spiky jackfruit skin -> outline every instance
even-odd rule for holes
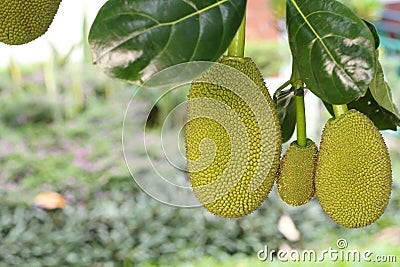
[[[277,185],[277,188],[280,198],[286,203],[293,206],[300,206],[309,202],[313,197],[315,193],[315,184],[314,179],[317,155],[318,149],[316,144],[311,140],[307,138],[307,145],[304,147],[299,146],[296,141],[292,142],[286,151],[281,161],[276,181]]]
[[[61,0],[0,0],[0,42],[10,45],[18,45],[27,43],[32,41],[44,34],[47,30],[53,19],[59,7]]]
[[[390,157],[385,142],[377,128],[367,116],[355,110],[351,110],[335,119],[331,119],[325,124],[321,139],[320,150],[318,155],[315,179],[317,196],[322,207],[329,217],[342,226],[353,228],[364,227],[374,222],[382,215],[386,208],[391,194],[392,176]]]
[[[224,65],[232,67],[239,71],[256,84],[255,90],[248,90],[241,82],[241,77],[231,77],[219,68],[212,68],[203,74],[207,77],[214,76],[233,81],[237,90],[244,92],[251,99],[262,97],[265,104],[254,107],[229,89],[216,84],[194,81],[191,86],[188,97],[188,122],[186,126],[186,149],[190,181],[196,196],[205,208],[215,215],[228,218],[236,218],[244,216],[256,210],[262,203],[269,193],[273,185],[277,170],[282,146],[280,127],[274,104],[264,83],[263,78],[255,63],[249,58],[237,58],[223,57],[219,62]],[[198,103],[197,99],[210,99],[222,105]],[[206,166],[199,168],[191,161],[201,160]],[[196,113],[202,113],[202,117],[196,117]],[[243,162],[242,169],[237,162]],[[258,119],[255,113],[260,114]]]

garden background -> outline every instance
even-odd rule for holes
[[[276,259],[264,262],[257,259],[257,252],[267,245],[270,250],[310,249],[321,251],[330,247],[337,249],[337,239],[346,239],[349,249],[369,250],[376,254],[395,255],[400,262],[400,187],[400,132],[382,131],[389,148],[393,166],[393,190],[388,209],[376,223],[362,229],[346,229],[335,224],[323,212],[316,199],[303,207],[293,208],[282,203],[274,189],[259,210],[244,218],[232,220],[215,217],[202,208],[175,208],[158,202],[147,195],[136,185],[125,164],[121,141],[122,125],[127,104],[137,88],[106,76],[98,67],[92,65],[87,40],[88,29],[103,1],[63,1],[53,24],[46,35],[28,45],[13,47],[0,45],[0,216],[0,266],[250,266],[281,266],[289,263],[281,263]],[[289,74],[291,65],[282,14],[282,1],[249,0],[246,56],[251,56],[261,68],[271,95]],[[165,113],[184,100],[187,92],[181,91],[150,114],[148,135],[150,142],[149,156],[157,161],[160,167],[168,170],[172,168],[163,158],[163,152],[156,144],[160,137],[160,124],[165,118]],[[135,105],[127,115],[133,135],[125,140],[125,152],[135,159],[136,167],[145,178],[152,179],[145,155],[136,150],[136,143],[143,133],[142,125],[136,124],[145,116],[140,105]],[[305,96],[309,137],[318,143],[322,128],[329,116],[318,100],[309,93]],[[387,79],[393,90],[395,102],[400,104],[400,54],[382,49],[382,62]],[[43,192],[58,192],[67,202],[66,207],[49,211],[35,203],[35,198]],[[365,17],[378,19],[384,5],[378,1],[355,1],[348,1]],[[156,94],[151,91],[139,95],[142,101],[154,101]],[[366,263],[338,262],[339,266],[365,266]],[[176,114],[176,120],[181,120],[185,114]],[[379,263],[379,266],[391,266],[395,263]],[[169,129],[172,134],[176,130],[173,123]],[[295,266],[310,266],[303,262]],[[333,263],[326,259],[326,266]]]

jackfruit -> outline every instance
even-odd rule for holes
[[[277,185],[277,188],[280,198],[286,203],[293,206],[300,206],[309,202],[313,197],[315,193],[315,186],[314,179],[316,162],[318,149],[315,143],[311,140],[307,138],[307,145],[304,147],[299,146],[296,141],[292,142],[286,151],[281,161],[276,181]]]
[[[47,30],[58,10],[61,0],[1,0],[0,5],[0,42],[10,45],[18,45],[27,43],[32,41],[44,34]]]
[[[384,140],[377,128],[368,117],[356,110],[351,110],[335,119],[330,119],[325,126],[321,138],[320,150],[318,155],[315,179],[316,193],[322,207],[329,217],[342,226],[353,228],[364,227],[376,221],[385,211],[391,194],[392,176],[390,157]]]
[[[213,66],[192,82],[188,96],[188,121],[186,125],[186,150],[188,163],[189,177],[194,193],[202,205],[212,213],[218,216],[230,218],[236,218],[244,216],[252,212],[260,206],[269,193],[273,185],[278,167],[282,145],[280,127],[274,104],[264,83],[262,75],[254,62],[249,58],[224,57],[220,59],[219,63]]]

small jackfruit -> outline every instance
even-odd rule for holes
[[[335,119],[331,119],[326,123],[322,135],[315,176],[316,193],[323,210],[337,223],[343,226],[351,228],[364,227],[374,222],[382,215],[386,208],[391,194],[392,176],[390,157],[384,140],[377,128],[367,116],[355,110],[351,110]]]
[[[235,218],[244,216],[252,212],[260,206],[269,193],[274,183],[282,147],[280,127],[274,104],[264,83],[262,75],[254,62],[249,58],[224,57],[217,64],[209,69],[192,83],[188,95],[188,121],[186,125],[186,151],[188,163],[189,176],[194,193],[204,207],[216,215],[229,218]]]
[[[304,147],[299,146],[296,141],[292,142],[286,151],[281,161],[276,181],[277,185],[277,188],[280,198],[286,203],[293,206],[300,206],[309,202],[313,197],[315,193],[315,184],[314,179],[316,162],[318,149],[315,143],[311,140],[307,138],[307,145]]]
[[[47,30],[58,10],[61,0],[1,0],[0,5],[0,42],[10,45],[18,45],[27,43],[32,41],[44,34]]]

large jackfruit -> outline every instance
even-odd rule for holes
[[[273,102],[264,83],[263,77],[254,62],[249,58],[222,57],[219,64],[214,65],[193,82],[189,91],[188,100],[188,122],[186,126],[186,148],[190,180],[195,194],[204,207],[214,214],[222,217],[235,218],[249,214],[259,207],[267,196],[273,186],[279,162],[282,145],[280,127]]]
[[[326,124],[322,134],[319,154],[318,155],[315,179],[317,196],[323,209],[336,223],[349,228],[356,228],[368,225],[377,220],[383,213],[387,206],[391,194],[392,176],[390,157],[384,141],[377,128],[367,116],[355,110],[351,110],[335,119],[330,119]]]
[[[10,45],[18,45],[27,43],[34,40],[42,35],[46,32],[54,17],[59,7],[61,0],[0,0],[0,42]]]
[[[307,138],[307,145],[304,147],[299,146],[296,141],[292,142],[286,151],[281,161],[277,178],[277,188],[280,198],[286,203],[293,206],[300,206],[309,202],[313,197],[315,193],[315,186],[314,179],[316,162],[318,149],[315,143],[311,140]]]

